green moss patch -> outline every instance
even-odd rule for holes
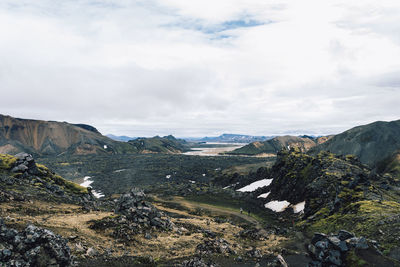
[[[0,169],[7,170],[11,169],[15,163],[17,159],[14,157],[10,155],[4,154],[0,154]]]

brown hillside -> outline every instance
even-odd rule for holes
[[[95,128],[88,125],[75,125],[64,122],[21,119],[0,115],[0,151],[3,153],[14,153],[22,151],[26,151],[38,154],[60,154],[66,152],[73,154],[82,154],[105,153],[115,152],[121,144],[106,137],[100,134]]]

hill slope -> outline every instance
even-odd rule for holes
[[[370,166],[371,167],[378,167],[383,170],[386,169],[386,165],[390,162],[392,166],[396,166],[399,158],[395,156],[400,150],[400,120],[387,122],[380,121],[365,125],[353,128],[335,136],[326,142],[317,146],[310,150],[310,153],[315,155],[321,151],[328,151],[340,155],[346,155],[351,154],[357,156],[361,162]]]
[[[279,151],[283,149],[287,149],[290,147],[294,148],[298,148],[304,152],[315,146],[319,143],[330,137],[313,138],[311,137],[283,136],[279,136],[269,140],[262,142],[254,142],[247,145],[241,148],[240,148],[228,153],[231,154],[253,155],[266,154],[275,154]]]
[[[64,122],[33,120],[15,118],[8,116],[0,115],[0,153],[8,153],[13,154],[24,151],[35,154],[46,155],[57,155],[62,153],[75,154],[119,153],[133,150],[130,146],[126,144],[112,140],[100,134],[97,129],[89,125],[81,124],[71,124]]]
[[[180,153],[185,152],[190,150],[190,149],[186,141],[181,139],[177,139],[171,135],[168,136],[162,137],[157,136],[150,138],[139,138],[132,140],[128,141],[128,145],[129,144],[134,147],[135,150],[139,153]]]

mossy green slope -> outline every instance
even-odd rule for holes
[[[31,174],[27,172],[19,171],[11,171],[17,165],[17,158],[13,156],[5,154],[0,154],[0,193],[6,196],[9,195],[19,194],[23,198],[42,198],[46,200],[53,200],[69,202],[76,202],[83,197],[90,199],[94,197],[88,192],[88,189],[77,184],[67,180],[53,172],[43,165],[34,163],[35,174]]]
[[[397,245],[400,239],[400,194],[392,176],[388,175],[383,176],[377,175],[366,166],[362,164],[353,156],[336,156],[332,153],[322,152],[315,156],[307,155],[293,150],[280,152],[276,163],[271,171],[271,175],[274,179],[270,187],[271,193],[266,200],[286,200],[295,204],[306,200],[304,215],[298,226],[311,233],[316,232],[335,232],[341,229],[349,230],[372,239],[378,240],[386,250]]]

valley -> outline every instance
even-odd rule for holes
[[[205,143],[199,144],[195,144],[191,147],[191,151],[186,152],[182,153],[186,155],[199,156],[219,156],[226,153],[234,150],[240,148],[246,144],[240,143],[219,143],[207,142]]]
[[[0,153],[0,230],[1,260],[41,266],[175,266],[189,267],[234,266],[379,266],[383,263],[387,266],[399,266],[400,216],[400,183],[396,171],[397,157],[389,157],[386,167],[364,164],[354,155],[338,155],[319,149],[324,146],[339,147],[340,135],[327,138],[278,136],[262,143],[195,143],[169,136],[137,139],[124,143],[136,151],[81,154],[65,153],[54,155],[20,153],[14,156]],[[369,142],[385,144],[376,132],[374,138],[357,140],[352,143]],[[254,149],[258,152],[245,155],[230,152]],[[17,246],[15,242],[23,238],[25,246]],[[30,241],[32,230],[38,238]],[[259,152],[269,153],[267,158]],[[398,133],[389,131],[389,136]],[[389,150],[396,152],[400,148]]]
[[[67,179],[82,183],[85,176],[90,176],[93,182],[91,185],[95,190],[99,190],[103,193],[109,196],[126,192],[126,189],[135,186],[150,190],[154,187],[164,184],[192,184],[191,180],[200,184],[204,183],[207,184],[217,175],[228,171],[232,168],[243,166],[245,172],[254,164],[266,166],[273,163],[273,159],[246,157],[236,157],[192,156],[176,154],[128,154],[126,155],[95,155],[64,157],[54,157],[38,158],[39,162],[49,167]]]

